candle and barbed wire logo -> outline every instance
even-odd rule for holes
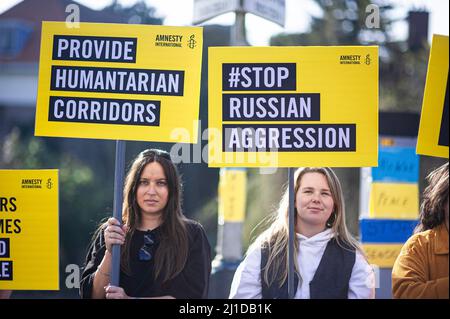
[[[50,177],[47,181],[46,185],[48,189],[51,189],[53,185],[52,179]]]
[[[365,57],[365,63],[366,65],[370,65],[371,61],[370,54],[367,54]]]
[[[188,46],[190,49],[194,49],[196,46],[197,41],[195,40],[195,36],[193,33],[189,38],[188,42]]]

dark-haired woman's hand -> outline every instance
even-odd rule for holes
[[[114,218],[109,218],[107,222],[107,227],[105,228],[104,235],[106,250],[111,253],[112,251],[112,245],[116,244],[123,245],[125,241],[126,228],[125,224],[121,226],[118,220]]]
[[[109,285],[105,287],[105,295],[106,299],[132,299],[132,298],[128,296],[125,292],[123,288]]]

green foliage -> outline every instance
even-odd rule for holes
[[[366,10],[371,1],[367,0],[315,0],[317,5],[321,10],[323,14],[319,17],[312,16],[310,28],[307,33],[277,35],[272,38],[270,44],[275,46],[294,45],[344,45],[367,44],[385,41],[388,36],[385,31],[389,28],[392,21],[387,18],[388,12],[392,9],[392,5],[377,3],[380,10],[380,29],[369,29],[365,27],[367,15]]]
[[[420,113],[422,105],[423,95],[425,84],[428,61],[429,48],[428,44],[419,50],[415,51],[410,51],[405,48],[406,43],[391,43],[385,45],[388,48],[389,56],[381,61],[380,66],[380,110],[401,111],[407,112]]]
[[[214,257],[215,253],[215,249],[217,242],[218,217],[217,213],[218,211],[218,202],[216,197],[215,197],[208,200],[202,204],[200,209],[194,213],[196,214],[190,217],[188,217],[197,221],[202,225],[204,229],[207,234],[208,240],[212,249],[212,256]]]
[[[412,51],[408,49],[407,43],[403,41],[397,42],[391,39],[392,24],[397,21],[391,18],[391,12],[396,6],[387,1],[351,0],[315,0],[322,11],[322,17],[313,17],[309,32],[304,33],[282,34],[272,37],[270,43],[274,46],[321,45],[379,45],[380,79],[380,91],[379,110],[384,111],[402,111],[419,113],[421,109],[427,66],[429,48],[426,44],[420,49]],[[380,15],[380,28],[368,28],[365,23],[371,11],[366,12],[366,7],[372,3],[378,6]]]
[[[247,172],[247,205],[246,215],[243,227],[243,249],[245,251],[254,239],[264,230],[269,226],[267,223],[269,216],[276,211],[287,182],[287,169],[279,168],[272,174],[261,174],[259,169],[249,169]]]
[[[133,24],[142,24],[161,25],[163,22],[163,18],[156,17],[156,9],[148,4],[144,0],[140,0],[131,6],[127,7],[123,6],[116,0],[115,0],[103,10],[107,12],[110,11],[115,13],[119,13],[120,15],[124,16],[128,23]]]

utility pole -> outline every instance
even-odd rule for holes
[[[235,13],[235,24],[232,26],[231,31],[232,32],[231,37],[231,45],[234,46],[248,46],[247,40],[246,40],[245,17],[246,12],[244,10],[243,4],[243,0],[240,0],[238,8],[236,8]]]
[[[218,200],[218,230],[217,237],[216,256],[212,264],[212,274],[210,292],[210,298],[226,298],[228,297],[231,284],[234,274],[243,257],[242,240],[243,223],[245,218],[246,186],[247,173],[245,168],[220,168]],[[245,12],[243,8],[243,0],[239,0],[238,6],[235,9],[235,23],[231,28],[231,46],[247,46],[245,27]]]
[[[209,298],[219,299],[228,297],[231,284],[234,274],[243,257],[242,240],[242,233],[245,214],[247,169],[243,168],[220,168],[218,211],[218,228],[216,256],[212,264],[212,273],[209,290]],[[231,46],[247,46],[245,20],[247,11],[284,26],[285,4],[284,0],[273,2],[262,0],[194,0],[194,16],[193,23],[197,24],[208,20],[218,15],[228,12],[235,12],[235,22],[231,29]]]

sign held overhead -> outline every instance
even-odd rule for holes
[[[286,167],[309,166],[333,166],[344,167],[377,166],[378,156],[378,48],[369,46],[361,47],[325,47],[255,48],[241,47],[209,49],[209,166],[214,167]]]
[[[449,158],[449,102],[448,81],[449,59],[449,37],[441,35],[434,35],[431,48],[424,95],[416,150],[417,154]]]
[[[67,28],[64,22],[43,22],[35,135],[40,136],[48,136],[150,141],[195,143],[197,139],[197,124],[199,109],[200,82],[202,47],[202,27],[182,27],[81,23],[79,28]],[[191,134],[175,137],[174,130],[181,128],[188,130]]]

